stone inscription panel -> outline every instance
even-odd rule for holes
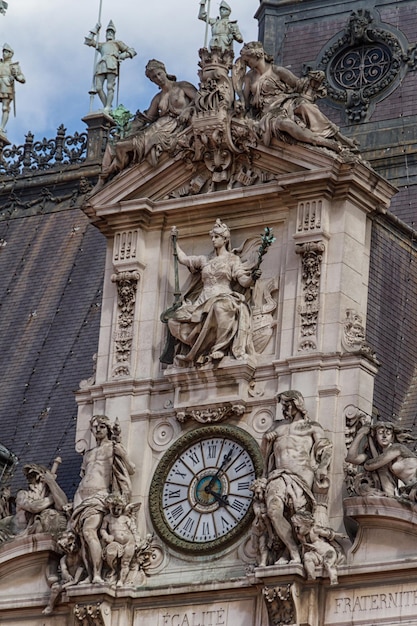
[[[362,624],[366,622],[392,624],[408,618],[417,617],[417,582],[403,585],[391,585],[387,587],[373,587],[354,590],[335,590],[328,593],[326,604],[326,625],[337,624]]]
[[[255,622],[255,606],[253,600],[243,600],[236,602],[225,602],[217,601],[211,604],[187,605],[139,610],[135,611],[134,626],[174,626],[254,626]]]

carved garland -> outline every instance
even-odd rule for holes
[[[133,325],[137,286],[140,276],[139,272],[135,271],[127,271],[111,275],[112,282],[116,283],[118,295],[118,306],[117,327],[114,333],[115,351],[113,377],[130,376],[130,362],[133,333]]]
[[[184,423],[187,419],[191,419],[199,423],[207,424],[206,423],[220,422],[228,418],[235,417],[241,417],[245,411],[245,405],[237,403],[236,404],[226,403],[227,404],[215,407],[207,407],[203,409],[186,409],[182,411],[178,411],[175,416],[180,423]]]
[[[302,259],[302,279],[304,299],[304,303],[297,308],[301,318],[301,340],[299,346],[299,350],[315,350],[317,346],[316,339],[318,314],[319,310],[319,295],[322,257],[325,249],[324,243],[320,242],[309,242],[296,245],[296,253],[301,255]]]

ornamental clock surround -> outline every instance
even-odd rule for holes
[[[160,536],[171,546],[181,551],[203,554],[214,552],[228,545],[241,535],[252,519],[251,503],[252,499],[251,482],[262,473],[262,461],[259,448],[254,439],[241,428],[228,425],[199,427],[185,434],[165,453],[156,470],[150,488],[150,510],[153,523]]]

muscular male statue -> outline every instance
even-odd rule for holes
[[[310,419],[305,408],[303,396],[297,391],[289,391],[279,395],[278,399],[281,404],[284,420],[277,421],[265,435],[264,440],[267,485],[265,495],[267,513],[276,534],[288,550],[290,561],[300,563],[301,559],[290,520],[293,515],[301,511],[314,511],[316,502],[314,492],[316,486],[322,490],[328,487],[328,470],[332,453],[332,444],[326,437],[323,429],[320,424]],[[278,563],[288,562],[287,558],[281,558]]]
[[[71,520],[71,524],[81,537],[84,561],[92,583],[102,583],[101,571],[103,563],[102,548],[98,533],[104,516],[107,511],[106,504],[106,498],[112,491],[125,496],[129,500],[131,491],[130,476],[134,473],[135,467],[129,460],[122,444],[114,440],[114,427],[107,416],[97,415],[91,419],[90,426],[96,440],[96,446],[85,453],[81,470],[82,478],[74,497],[74,509]]]

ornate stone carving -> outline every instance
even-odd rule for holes
[[[133,323],[136,299],[137,285],[140,278],[139,272],[135,271],[118,272],[112,275],[111,280],[117,285],[118,301],[117,328],[114,333],[115,351],[113,377],[130,376],[130,359],[133,334]]]
[[[346,312],[346,317],[343,326],[342,347],[348,352],[360,353],[366,355],[375,360],[375,354],[371,347],[365,340],[365,329],[362,323],[362,318],[354,309],[348,309]]]
[[[24,464],[23,471],[28,483],[27,489],[22,489],[17,492],[16,499],[16,510],[14,515],[5,516],[0,522],[0,543],[11,540],[16,536],[46,532],[56,537],[65,529],[67,521],[66,510],[68,502],[65,494],[56,481],[57,473],[61,460],[58,456],[50,471],[46,467],[33,463]]]
[[[253,343],[256,353],[260,354],[264,352],[271,337],[272,337],[276,323],[273,317],[273,314],[277,307],[277,300],[271,295],[278,290],[278,278],[267,280],[258,280],[255,285],[253,299],[252,322]]]
[[[240,57],[235,64],[235,84],[246,109],[255,120],[257,133],[263,143],[269,145],[273,137],[282,138],[283,134],[294,140],[318,146],[326,147],[339,152],[343,149],[356,150],[356,143],[341,134],[339,128],[328,119],[319,109],[314,102],[327,94],[324,85],[325,73],[318,71],[310,71],[306,77],[300,79],[286,68],[274,65],[271,58],[265,52],[260,42],[250,42],[242,48]],[[246,65],[250,70],[245,73]]]
[[[74,617],[81,626],[110,626],[111,622],[111,609],[107,602],[95,602],[97,603],[83,604],[76,604],[74,608]]]
[[[417,502],[417,456],[406,444],[415,444],[416,438],[410,431],[392,422],[377,420],[372,424],[370,416],[358,411],[350,411],[345,413],[349,430],[355,429],[355,435],[348,449],[346,462],[357,468],[356,472],[347,466],[347,482],[350,493],[365,496],[386,496],[395,498],[406,505]]]
[[[333,38],[319,55],[316,67],[326,73],[328,94],[331,99],[344,107],[349,120],[358,122],[366,118],[373,104],[386,97],[399,83],[407,68],[406,61],[407,57],[404,36],[390,25],[380,23],[377,14],[366,9],[360,9],[351,13],[346,28]]]
[[[116,234],[114,239],[113,260],[114,263],[119,263],[135,261],[137,257],[138,233],[137,229],[121,232]]]
[[[309,233],[312,231],[320,231],[322,228],[322,219],[323,205],[322,200],[303,201],[299,203],[297,210],[297,234]]]
[[[91,419],[90,426],[96,440],[96,447],[89,450],[84,454],[81,472],[82,478],[74,496],[74,508],[70,522],[70,527],[80,538],[85,566],[90,582],[103,584],[102,572],[103,564],[101,537],[100,532],[107,507],[107,497],[112,493],[124,496],[129,503],[131,492],[131,482],[130,477],[134,472],[135,468],[128,458],[126,451],[120,441],[120,427],[117,420],[113,425],[107,416],[97,415]]]
[[[51,588],[50,596],[48,604],[41,613],[46,614],[51,614],[62,592],[69,587],[77,584],[85,577],[86,573],[82,556],[80,541],[76,534],[72,530],[68,530],[61,533],[57,541],[58,547],[63,554],[60,559],[58,571],[54,570],[50,572],[47,578]]]
[[[106,582],[121,587],[125,585],[133,585],[143,581],[145,577],[144,570],[150,565],[152,556],[151,544],[152,538],[151,534],[143,540],[139,535],[136,525],[136,515],[141,503],[128,503],[123,495],[117,493],[108,495],[105,502],[108,513],[104,516],[100,532],[103,545],[103,560],[107,570]],[[137,580],[139,570],[141,574],[141,581]]]
[[[260,265],[263,256],[274,240],[268,228],[261,237],[261,245],[255,240],[245,242],[239,250],[232,253],[230,243],[230,232],[227,226],[218,219],[210,233],[214,249],[214,255],[206,256],[187,256],[176,242],[177,230],[173,230],[174,258],[187,267],[196,277],[185,295],[182,304],[179,300],[163,314],[161,319],[167,322],[170,334],[169,338],[177,339],[176,365],[192,366],[218,362],[228,355],[235,359],[243,359],[254,354],[253,337],[251,326],[251,311],[244,294],[260,276]],[[167,346],[161,358],[163,362],[172,362],[172,351]]]
[[[323,242],[309,242],[301,244],[297,244],[295,250],[297,254],[301,255],[302,265],[302,285],[304,302],[298,309],[301,319],[301,338],[299,346],[299,350],[314,350],[317,346],[316,342],[317,324],[319,308],[319,298],[321,267],[322,257],[325,250],[325,246]]]
[[[254,546],[258,554],[258,565],[265,566],[272,564],[303,563],[308,579],[316,578],[316,566],[324,566],[332,585],[337,584],[337,565],[345,559],[341,547],[337,542],[342,536],[329,527],[327,508],[328,491],[330,484],[328,475],[332,454],[332,445],[319,423],[311,421],[306,410],[302,394],[296,390],[279,394],[278,399],[282,406],[284,420],[277,421],[264,435],[265,476],[253,482],[255,518],[252,529]]]
[[[146,159],[155,167],[162,152],[167,151],[172,151],[177,144],[179,132],[184,129],[191,114],[191,108],[196,92],[195,86],[185,81],[177,81],[176,77],[167,73],[165,66],[162,62],[153,59],[148,62],[146,69],[146,76],[160,88],[159,92],[152,100],[150,106],[144,113],[138,111],[126,136],[112,143],[108,143],[103,157],[102,170],[99,180],[93,192],[97,192],[111,176],[126,168],[130,164]]]
[[[283,626],[294,625],[298,623],[296,611],[296,607],[292,593],[291,584],[279,586],[267,586],[263,588],[263,595],[268,611],[270,626]]]
[[[188,418],[200,423],[209,423],[220,422],[228,418],[237,417],[241,417],[245,411],[245,404],[237,404],[227,403],[223,405],[214,407],[210,406],[203,409],[188,409],[176,412],[176,418],[180,423],[184,423]]]

